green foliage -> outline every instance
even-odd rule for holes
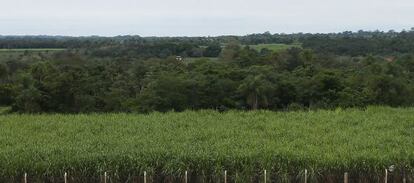
[[[4,80],[8,75],[9,74],[8,67],[4,64],[0,63],[0,81]]]
[[[414,108],[405,108],[369,107],[365,110],[348,109],[346,110],[298,112],[281,112],[259,111],[250,112],[234,111],[222,113],[211,111],[172,113],[153,113],[146,115],[127,114],[53,115],[0,115],[0,126],[2,130],[0,149],[0,179],[3,183],[6,177],[22,177],[25,171],[30,176],[41,178],[49,176],[61,177],[65,171],[76,178],[90,178],[97,177],[107,171],[113,180],[125,181],[132,176],[142,175],[145,170],[150,175],[183,175],[185,169],[198,176],[205,174],[221,179],[223,169],[228,171],[231,178],[237,173],[245,183],[264,169],[278,180],[284,179],[294,182],[298,176],[302,175],[304,168],[309,170],[311,179],[322,183],[324,176],[336,175],[341,178],[346,170],[353,175],[367,176],[383,176],[383,169],[395,164],[397,170],[404,168],[408,176],[412,176],[409,172],[414,166],[413,137]]]
[[[0,52],[23,52],[28,51],[33,52],[37,52],[52,51],[62,51],[66,49],[56,48],[32,48],[30,49],[0,49]]]
[[[186,95],[190,92],[190,84],[187,80],[177,75],[162,74],[156,78],[150,81],[147,86],[142,92],[137,101],[137,106],[139,107],[139,111],[143,112],[147,112],[155,110],[164,112],[170,110],[181,111],[187,108],[191,104]]]
[[[4,107],[0,106],[0,115],[7,114],[11,112],[11,108],[9,107]]]
[[[271,110],[322,109],[332,109],[338,107],[364,107],[370,105],[405,106],[414,106],[414,60],[409,43],[403,40],[405,48],[397,49],[391,54],[385,45],[393,45],[389,40],[397,41],[403,37],[411,40],[412,32],[390,33],[369,32],[330,34],[310,34],[274,35],[268,33],[243,36],[162,38],[144,38],[133,36],[106,38],[95,37],[83,38],[25,37],[0,37],[0,48],[28,49],[37,47],[38,49],[57,48],[65,49],[58,51],[50,51],[0,52],[0,105],[13,106],[13,112],[78,113],[105,112],[128,112],[175,111],[207,109],[225,110],[230,109],[267,109]],[[353,48],[348,48],[351,44],[362,50],[364,54]],[[378,47],[373,47],[372,42],[378,42]],[[384,52],[377,53],[381,47]],[[333,47],[324,48],[327,44]],[[183,60],[177,59],[179,55]]]
[[[237,55],[241,48],[241,47],[240,43],[236,40],[230,40],[223,49],[221,53],[220,58],[225,61],[232,61],[239,55]]]
[[[271,51],[275,51],[276,52],[286,50],[295,47],[301,48],[301,45],[299,44],[258,44],[256,45],[248,45],[252,48],[258,51],[260,51],[264,49],[267,49]]]
[[[13,62],[4,63],[5,70],[16,70],[7,74],[0,87],[2,105],[12,105],[15,112],[51,112],[74,113],[105,112],[119,112],[182,111],[188,109],[261,109],[282,110],[289,109],[291,104],[313,109],[343,107],[363,107],[369,105],[411,106],[414,102],[414,86],[412,82],[413,75],[410,69],[410,58],[402,57],[408,62],[386,62],[379,57],[370,56],[352,63],[332,65],[328,62],[333,58],[323,58],[309,50],[303,50],[296,48],[289,49],[282,52],[260,53],[248,47],[240,48],[237,44],[231,47],[235,53],[230,61],[220,60],[212,61],[208,59],[201,59],[190,61],[179,61],[172,57],[164,59],[156,59],[131,61],[127,60],[112,61],[102,60],[96,62],[85,59],[84,63],[60,62],[50,61],[36,62],[23,67]],[[30,106],[36,108],[31,111]],[[360,67],[359,70],[352,67]]]
[[[412,135],[413,108],[366,107],[372,105],[409,107],[414,105],[414,52],[412,32],[390,33],[366,32],[336,34],[311,34],[273,35],[269,33],[248,35],[240,37],[234,36],[186,38],[143,38],[135,36],[77,38],[0,37],[0,48],[63,48],[59,51],[0,51],[0,106],[7,106],[0,109],[0,182],[14,182],[26,172],[39,178],[39,182],[51,182],[42,177],[60,176],[65,172],[84,179],[77,182],[99,182],[94,178],[105,171],[120,182],[126,182],[145,171],[154,176],[172,175],[179,176],[187,169],[207,181],[216,183],[225,168],[230,172],[231,180],[238,181],[254,180],[266,168],[277,182],[299,182],[305,168],[310,171],[310,180],[314,182],[325,182],[324,175],[341,175],[346,171],[356,175],[372,177],[369,182],[378,182],[378,177],[387,166],[394,165],[400,172],[413,172]],[[89,114],[21,115],[7,113],[85,113]],[[260,109],[278,111],[297,111],[284,113],[265,111],[239,112],[248,109]],[[180,111],[193,110],[198,112],[171,113],[167,111]],[[121,114],[107,114],[107,112],[118,112]],[[348,108],[367,109],[362,111]],[[184,60],[175,59],[180,55]],[[17,178],[10,181],[7,177]],[[152,113],[158,111],[167,113]]]
[[[275,83],[272,83],[270,71],[265,67],[252,67],[249,68],[247,77],[243,80],[241,82],[239,86],[238,90],[242,96],[246,99],[247,104],[249,105],[251,109],[255,110],[259,108],[266,108],[271,101],[272,92],[274,91]]]
[[[222,48],[220,44],[218,43],[214,43],[216,44],[212,44],[208,46],[207,46],[203,54],[204,57],[218,57],[220,54],[222,50]]]

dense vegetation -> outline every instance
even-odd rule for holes
[[[231,179],[237,179],[247,181],[256,176],[261,176],[263,168],[268,170],[269,180],[284,182],[303,179],[303,169],[309,169],[309,179],[313,182],[340,182],[344,172],[349,172],[353,180],[361,179],[367,182],[379,182],[384,176],[384,169],[394,165],[389,177],[398,183],[402,180],[397,177],[406,176],[408,181],[412,181],[414,161],[413,124],[414,108],[401,109],[378,107],[368,107],[365,111],[352,109],[347,110],[279,113],[267,111],[243,112],[231,111],[224,113],[209,111],[174,113],[129,114],[49,115],[13,115],[0,116],[0,181],[4,182],[8,179],[21,180],[25,171],[33,179],[56,177],[62,177],[64,172],[68,172],[75,179],[98,179],[106,170],[113,179],[132,180],[133,176],[143,175],[146,170],[149,176],[171,175],[182,176],[187,169],[192,175],[200,180],[223,180],[223,171],[227,170]]]
[[[302,178],[304,169],[309,170],[311,180],[322,182],[338,182],[345,171],[350,172],[353,178],[369,182],[379,182],[385,168],[393,167],[392,179],[399,183],[404,176],[413,181],[414,154],[413,133],[414,108],[366,107],[372,105],[409,107],[414,105],[414,31],[392,32],[370,32],[360,31],[331,34],[255,34],[243,36],[197,37],[142,37],[136,36],[98,37],[0,36],[0,115],[0,140],[0,182],[18,182],[25,171],[34,179],[56,182],[66,172],[79,182],[97,182],[97,177],[107,171],[114,180],[130,181],[146,171],[153,177],[162,179],[165,175],[182,177],[184,171],[189,170],[192,178],[215,182],[222,179],[223,170],[228,170],[231,180],[256,180],[264,169],[269,171],[269,180],[282,182],[297,181]],[[88,114],[40,114],[30,115],[17,113],[92,113]],[[167,111],[188,111],[174,114]],[[251,113],[238,110],[258,110]],[[282,113],[269,111],[299,111]],[[168,112],[163,114],[152,111]]]
[[[67,113],[90,112],[140,112],[196,109],[263,109],[278,110],[310,108],[361,107],[369,105],[410,106],[414,103],[414,87],[413,83],[414,71],[414,32],[361,32],[348,32],[333,34],[273,34],[268,33],[243,36],[163,38],[128,36],[108,38],[100,37],[86,37],[82,38],[62,37],[0,37],[0,48],[14,48],[9,51],[1,50],[0,55],[0,106],[10,106],[14,112],[62,112]],[[175,56],[182,56],[183,60],[177,60]],[[15,51],[20,48],[26,48],[24,51]],[[28,48],[43,48],[32,51]]]
[[[10,106],[13,112],[87,113],[92,112],[123,112],[176,111],[206,109],[255,109],[286,110],[346,107],[363,107],[370,105],[411,106],[414,102],[414,31],[396,32],[367,32],[361,31],[332,34],[256,34],[238,37],[234,36],[211,37],[143,38],[138,36],[102,37],[0,37],[0,48],[4,48],[0,53],[0,106]],[[26,48],[24,51],[15,51],[19,49]],[[177,59],[176,56],[181,56],[183,60]],[[37,48],[33,51],[27,48]]]

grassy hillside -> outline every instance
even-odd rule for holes
[[[385,168],[394,164],[398,172],[404,167],[405,176],[412,176],[414,163],[414,108],[403,109],[376,107],[371,107],[364,111],[351,109],[347,110],[307,112],[270,112],[266,111],[246,112],[236,111],[224,113],[209,111],[174,113],[154,113],[147,115],[123,114],[57,115],[0,115],[0,181],[13,176],[17,181],[25,172],[37,178],[59,176],[66,172],[75,177],[97,177],[107,170],[114,180],[125,180],[135,175],[142,175],[143,171],[147,171],[149,175],[171,175],[180,176],[187,170],[205,180],[220,180],[224,170],[228,171],[231,179],[249,181],[253,177],[261,176],[262,169],[268,170],[269,179],[289,182],[301,179],[304,169],[309,169],[310,180],[321,181],[332,175],[334,181],[340,179],[345,171],[350,172],[352,176],[368,176],[372,181],[381,179]]]

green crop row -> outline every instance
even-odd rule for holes
[[[264,169],[268,170],[270,176],[278,175],[280,180],[286,180],[290,177],[301,178],[305,169],[309,170],[309,177],[319,178],[329,174],[341,175],[345,172],[370,175],[378,177],[382,176],[385,168],[392,166],[405,174],[411,174],[414,166],[414,108],[405,108],[370,107],[365,110],[352,109],[329,111],[283,112],[257,111],[250,112],[236,111],[221,113],[213,111],[196,111],[142,114],[89,114],[67,115],[60,114],[40,115],[22,115],[16,114],[0,115],[0,180],[22,177],[24,173],[38,177],[60,177],[66,172],[81,177],[98,177],[106,172],[121,179],[126,177],[141,176],[145,170],[150,175],[161,175],[182,176],[188,169],[193,175],[221,177],[224,170],[228,170],[233,177],[237,175],[240,180],[246,180],[253,175],[260,176]]]

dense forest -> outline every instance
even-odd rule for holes
[[[351,107],[364,107],[369,105],[410,106],[414,105],[414,31],[389,32],[379,32],[360,31],[326,34],[273,34],[267,33],[242,36],[195,37],[149,37],[129,36],[105,37],[18,36],[0,36],[0,106],[8,106],[11,112],[36,113],[142,112],[211,109],[223,110],[234,109],[247,110],[252,109],[287,110],[344,108]],[[286,49],[256,48],[257,45],[285,45]],[[44,50],[31,51],[35,48]]]

